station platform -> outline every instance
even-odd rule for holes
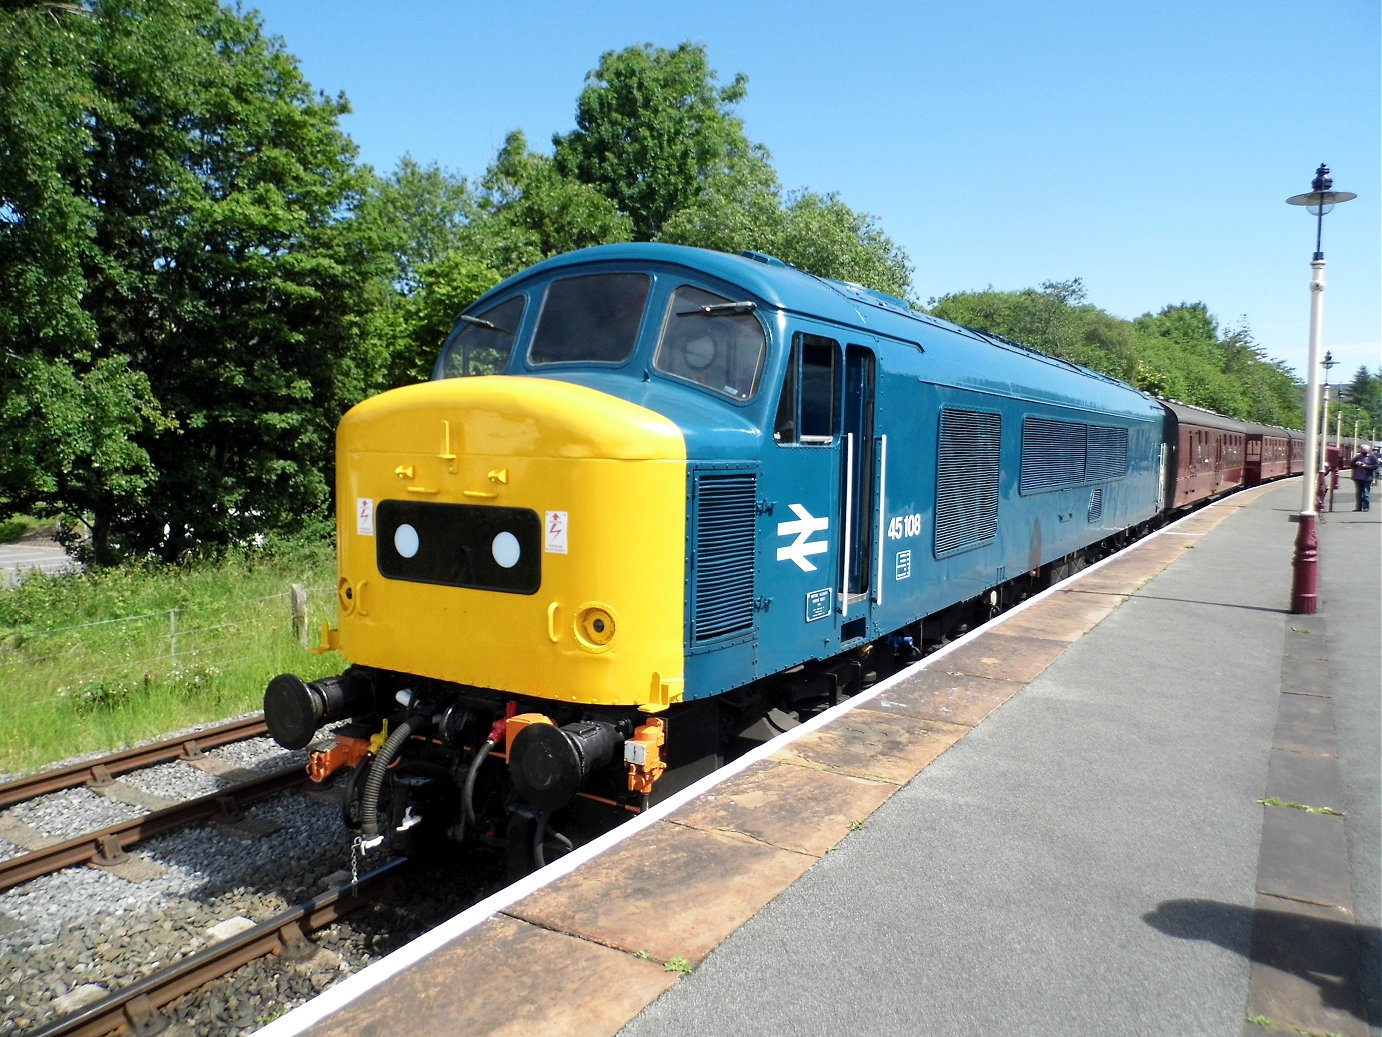
[[[259,1031],[262,1037],[456,1034],[669,1037],[680,1035],[1101,1035],[1378,1034],[1382,1013],[1382,885],[1382,513],[1332,512],[1319,526],[1319,611],[1306,617],[1289,614],[1291,565],[1301,484],[1293,480],[1232,495],[1108,559],[486,901]]]

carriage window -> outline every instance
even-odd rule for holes
[[[621,363],[632,355],[650,287],[650,280],[646,275],[620,273],[579,276],[553,282],[547,289],[528,358],[535,364],[580,362]]]
[[[682,286],[673,294],[653,365],[658,371],[699,385],[737,400],[746,400],[756,392],[766,350],[766,339],[762,326],[754,315],[754,304],[746,301],[733,301],[697,288]]]
[[[801,333],[795,339],[775,425],[774,438],[781,443],[831,443],[837,429],[837,413],[836,358],[840,347],[833,339]]]
[[[508,366],[515,333],[523,316],[524,300],[521,295],[474,315],[465,315],[457,323],[446,343],[434,369],[433,378],[440,379],[502,373]]]

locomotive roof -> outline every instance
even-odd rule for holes
[[[612,266],[679,267],[740,287],[767,307],[828,321],[916,346],[925,353],[938,344],[937,333],[996,348],[1046,366],[1051,372],[1062,371],[1104,384],[1109,392],[1134,394],[1155,410],[1153,398],[1123,381],[988,332],[956,324],[913,309],[905,300],[864,286],[813,275],[766,254],[754,252],[733,254],[673,244],[637,242],[595,246],[555,256],[517,273],[486,293],[476,305],[530,280],[571,268],[607,263]],[[1143,402],[1132,406],[1141,412]]]
[[[634,242],[591,247],[551,257],[512,276],[490,291],[497,293],[527,279],[567,267],[603,262],[681,266],[742,287],[770,306],[802,312],[852,324],[871,323],[858,307],[865,306],[925,320],[934,320],[916,312],[902,299],[862,286],[812,275],[766,254],[754,252],[733,254],[686,246],[660,243]]]

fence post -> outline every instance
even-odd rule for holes
[[[170,618],[171,666],[172,671],[176,673],[177,667],[178,643],[178,609],[173,609],[169,612]]]
[[[290,601],[292,624],[294,635],[304,647],[308,647],[308,599],[306,587],[301,584],[292,584],[290,592]]]

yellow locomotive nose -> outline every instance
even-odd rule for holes
[[[518,694],[597,704],[659,708],[680,699],[682,675],[686,465],[685,441],[674,423],[647,409],[583,386],[542,379],[494,376],[440,381],[405,387],[364,402],[346,415],[338,430],[339,650],[354,663]]]

